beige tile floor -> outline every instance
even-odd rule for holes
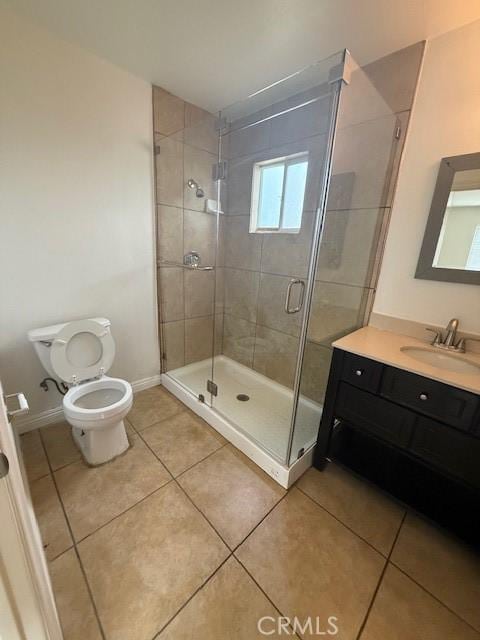
[[[22,446],[33,501],[45,548],[65,640],[243,640],[286,637],[274,625],[276,619],[297,617],[302,624],[309,615],[322,631],[328,629],[328,616],[336,616],[339,633],[334,637],[344,640],[480,640],[480,558],[457,540],[404,508],[355,476],[332,463],[323,474],[311,468],[288,493],[160,386],[138,393],[126,424],[132,448],[113,462],[93,469],[85,465],[74,445],[66,422],[21,436]],[[294,637],[314,637],[306,626]],[[261,634],[256,622],[262,618],[266,635]]]

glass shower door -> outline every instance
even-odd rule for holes
[[[309,411],[309,402],[323,405],[332,351],[332,343],[337,339],[364,325],[367,320],[375,289],[382,242],[389,216],[392,196],[391,176],[393,167],[398,160],[398,119],[362,69],[348,56],[346,67],[346,83],[342,82],[341,87],[331,163],[331,176],[321,230],[311,263],[311,295],[307,297],[306,320],[302,337],[303,345],[299,353],[296,387],[298,398],[290,439],[288,459],[291,465],[310,445],[315,444],[319,421]]]
[[[319,198],[322,191],[323,171],[332,119],[336,84],[330,82],[338,67],[343,65],[343,54],[338,54],[265,89],[222,111],[219,116],[220,142],[220,165],[223,179],[217,182],[217,199],[220,203],[218,259],[216,273],[216,306],[224,312],[215,316],[215,333],[218,350],[213,361],[213,379],[216,393],[211,404],[238,429],[280,461],[286,463],[293,408],[295,404],[295,385],[305,306],[305,292],[308,287],[311,250],[317,224]],[[313,400],[304,404],[318,425],[322,405]]]
[[[215,296],[216,272],[218,256],[218,231],[219,215],[215,206],[217,184],[211,171],[218,164],[218,138],[217,117],[206,111],[172,96],[161,90],[154,93],[155,131],[156,186],[158,243],[158,296],[159,300],[162,356],[162,372],[198,398],[211,403],[213,356],[218,350],[218,335],[215,342],[216,315],[222,315],[222,310],[217,308]]]

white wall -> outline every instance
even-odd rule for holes
[[[374,312],[426,323],[445,325],[451,317],[459,317],[462,331],[480,333],[480,286],[455,284],[413,279],[441,157],[480,152],[480,21],[428,41],[423,67],[400,172],[386,248],[374,308]]]
[[[25,334],[31,328],[76,318],[104,316],[110,319],[118,353],[110,374],[134,381],[158,374],[159,362],[156,332],[156,308],[154,263],[151,88],[148,83],[19,19],[10,13],[0,9],[0,318],[0,374],[6,392],[25,391],[34,414],[62,403],[56,391],[44,392],[37,386],[45,374]]]

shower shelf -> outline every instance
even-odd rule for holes
[[[160,267],[162,266],[166,266],[182,268],[191,270],[202,271],[211,271],[215,270],[215,266],[200,266],[186,265],[182,263],[178,263],[173,261],[159,260],[156,265]]]

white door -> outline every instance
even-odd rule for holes
[[[39,530],[35,517],[23,468],[18,452],[18,443],[9,419],[0,382],[0,640],[62,640],[63,636],[60,628]],[[27,412],[28,406],[23,394],[16,394],[21,409],[10,412],[10,416]]]

